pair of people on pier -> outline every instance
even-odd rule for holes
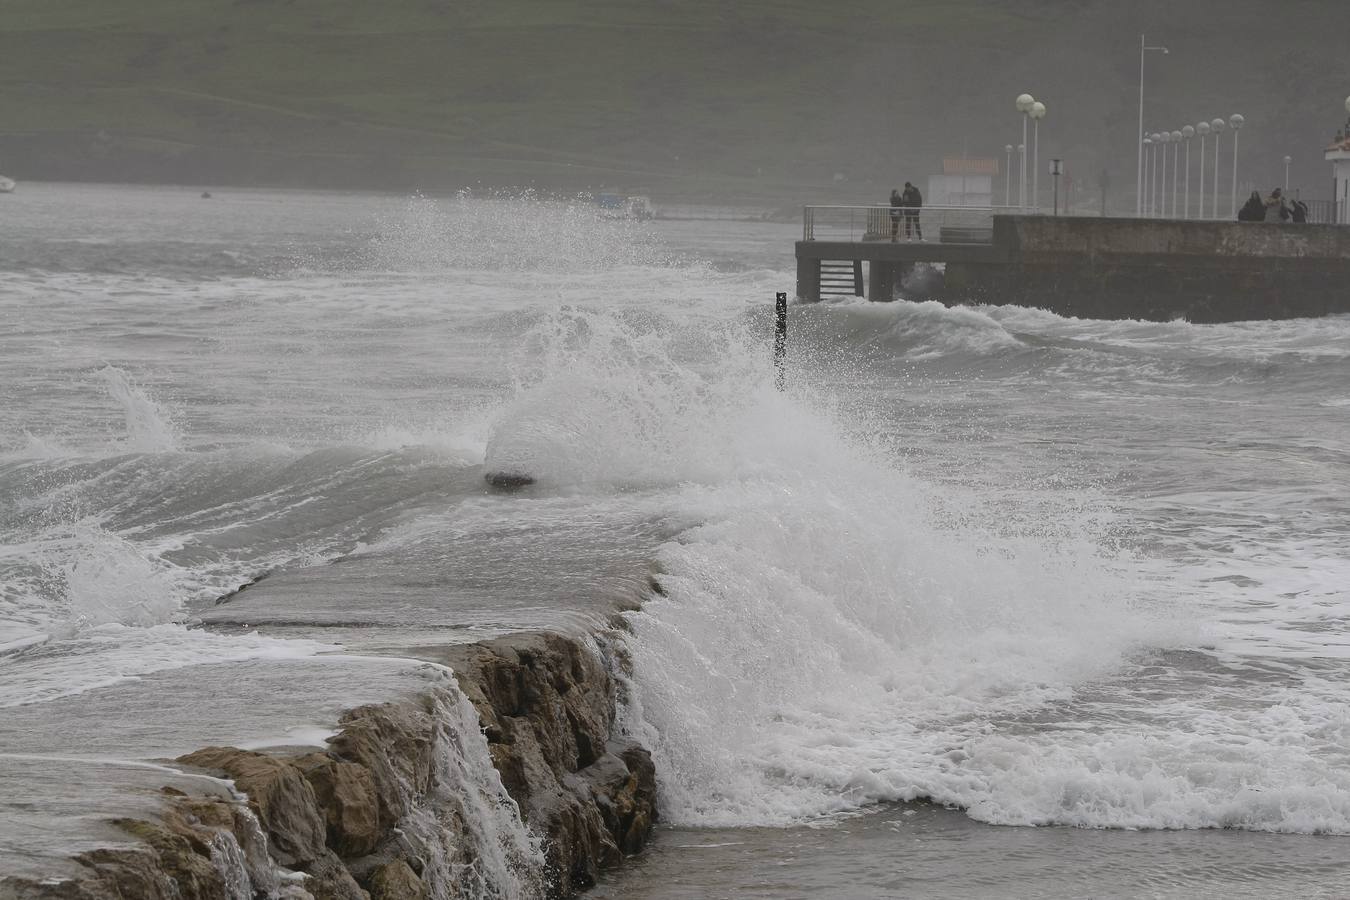
[[[1238,214],[1238,221],[1269,222],[1293,222],[1297,224],[1307,223],[1307,205],[1296,199],[1292,205],[1286,202],[1282,189],[1277,187],[1273,190],[1268,198],[1263,199],[1258,191],[1253,192]]]
[[[919,189],[910,182],[906,182],[903,194],[897,189],[893,189],[890,196],[891,218],[891,242],[898,242],[899,223],[903,217],[906,240],[912,240],[915,235],[923,242],[920,214],[923,200]]]

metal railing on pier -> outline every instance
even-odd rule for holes
[[[1015,207],[946,207],[898,208],[887,205],[862,206],[804,206],[803,211],[803,241],[921,241],[947,243],[984,244],[992,242],[993,217],[997,214],[1019,212]]]
[[[1308,222],[1316,224],[1350,224],[1350,217],[1346,201],[1314,201],[1302,201],[1308,205]]]

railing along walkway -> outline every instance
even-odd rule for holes
[[[830,205],[826,206],[805,206],[803,216],[803,241],[923,241],[936,243],[987,244],[992,242],[993,215],[1026,211],[1012,207],[969,207],[926,206],[921,208],[897,208],[885,205],[851,206]]]

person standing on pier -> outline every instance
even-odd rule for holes
[[[907,240],[912,240],[912,232],[917,234],[918,240],[923,241],[920,216],[923,199],[919,189],[910,182],[906,182],[904,192],[902,196],[902,204],[905,208],[905,234]]]
[[[1278,222],[1287,221],[1291,215],[1290,211],[1284,200],[1281,188],[1277,187],[1272,192],[1269,198],[1264,202],[1265,210],[1264,220],[1270,222]]]
[[[890,195],[891,242],[897,242],[899,226],[901,215],[900,209],[904,204],[899,190],[893,188]]]

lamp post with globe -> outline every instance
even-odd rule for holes
[[[1028,121],[1032,107],[1035,103],[1034,96],[1024,93],[1016,98],[1015,104],[1017,111],[1023,114],[1023,138],[1022,145],[1024,148],[1028,141]],[[1019,190],[1019,207],[1024,209],[1026,205],[1026,166],[1025,153],[1021,160],[1021,166]]]
[[[1290,165],[1292,162],[1292,158],[1289,154],[1283,157],[1285,169],[1284,182],[1284,193],[1287,195],[1289,191],[1289,179]]]
[[[1180,130],[1186,147],[1186,170],[1184,182],[1184,195],[1183,218],[1188,220],[1190,216],[1189,197],[1189,177],[1191,164],[1190,161],[1190,144],[1196,133],[1194,126],[1186,125]]]
[[[1219,186],[1219,136],[1227,126],[1223,118],[1215,118],[1210,122],[1211,130],[1215,137],[1215,158],[1214,163],[1213,186],[1212,214],[1213,218],[1218,219]]]
[[[1149,208],[1153,201],[1153,177],[1152,173],[1153,157],[1153,135],[1143,135],[1143,192],[1140,196],[1144,198],[1143,205],[1139,212],[1140,216],[1153,216],[1153,210]]]
[[[1228,123],[1233,132],[1233,163],[1230,218],[1236,215],[1237,179],[1238,143],[1238,132],[1245,123],[1244,116],[1235,113],[1229,119]]]
[[[1205,219],[1204,197],[1205,189],[1205,141],[1211,130],[1209,122],[1202,121],[1195,126],[1196,133],[1200,136],[1201,142],[1199,155],[1200,159],[1199,186],[1198,218]]]
[[[1162,218],[1166,216],[1166,205],[1167,161],[1167,145],[1170,141],[1170,132],[1165,131],[1155,135],[1159,142],[1159,146],[1155,147],[1155,154],[1160,155],[1160,173],[1159,184],[1155,185],[1156,207],[1157,217]]]
[[[1011,207],[1011,158],[1014,147],[1008,143],[1005,147],[1006,158],[1005,177],[1005,206]]]
[[[1184,138],[1183,132],[1174,129],[1171,133],[1171,142],[1173,150],[1172,171],[1172,218],[1178,218],[1178,196],[1179,180],[1180,146]]]
[[[1039,213],[1039,192],[1038,188],[1039,176],[1038,160],[1039,138],[1039,121],[1046,116],[1046,107],[1044,103],[1036,100],[1030,109],[1029,114],[1033,121],[1032,193],[1032,208]]]

